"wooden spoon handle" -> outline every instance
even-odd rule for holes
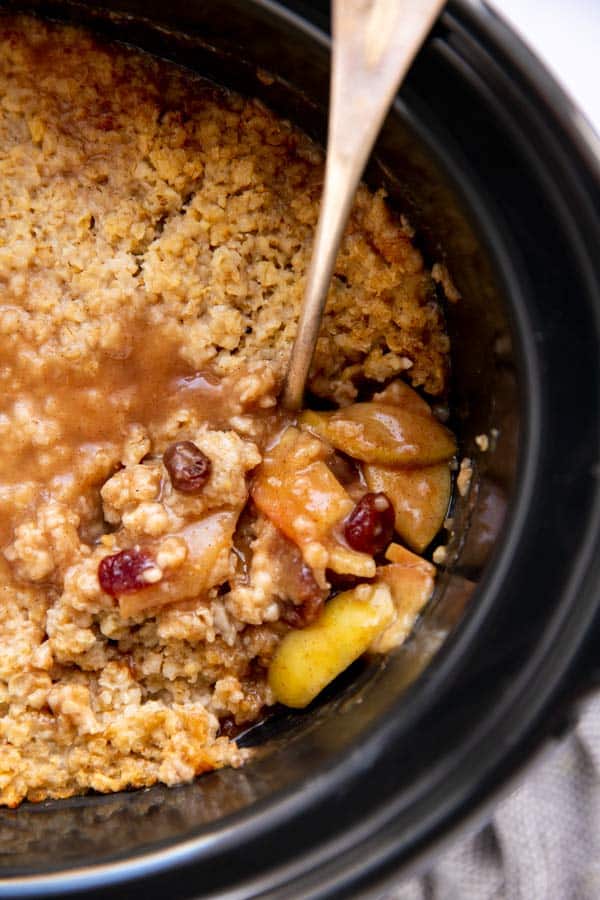
[[[283,406],[293,411],[301,407],[305,385],[317,340],[326,299],[337,255],[359,180],[387,112],[407,71],[444,5],[444,0],[333,0],[333,40],[326,170],[320,213],[297,332],[282,396]]]

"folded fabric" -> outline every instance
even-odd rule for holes
[[[548,755],[542,755],[539,761],[525,772],[521,783],[495,810],[492,821],[475,835],[465,838],[441,854],[431,869],[422,876],[399,884],[381,895],[382,900],[600,900],[600,695],[587,701],[582,709],[577,727]]]

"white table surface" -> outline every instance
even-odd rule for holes
[[[489,4],[510,22],[521,37],[535,51],[582,110],[600,135],[600,0],[488,0]]]

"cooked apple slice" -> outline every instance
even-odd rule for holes
[[[353,509],[354,503],[323,460],[327,457],[327,448],[318,440],[293,428],[288,428],[279,443],[265,454],[263,461],[256,473],[252,488],[252,496],[256,505],[288,538],[301,545],[311,541],[320,541],[331,532],[332,527]]]
[[[453,435],[432,416],[389,404],[369,402],[354,404],[336,412],[321,412],[305,411],[299,418],[300,423],[321,437],[334,447],[357,459],[371,463],[390,466],[424,466],[448,460],[457,452]]]
[[[187,555],[181,565],[171,571],[166,569],[161,580],[156,583],[137,591],[119,596],[119,607],[121,615],[125,618],[175,602],[202,596],[212,587],[220,583],[227,577],[229,570],[229,556],[238,513],[231,510],[224,510],[212,514],[184,528],[177,536],[183,540],[187,546]]]
[[[304,708],[336,677],[361,655],[393,621],[395,613],[389,587],[382,583],[377,585],[364,584],[338,595],[327,603],[319,617],[310,625],[300,630],[291,631],[283,638],[269,667],[268,680],[277,700],[289,707]]]
[[[378,653],[385,653],[404,642],[412,630],[417,617],[432,595],[436,571],[434,566],[399,545],[391,545],[385,556],[394,557],[397,561],[377,568],[377,583],[386,584],[390,589],[396,615],[390,625],[374,639],[369,649]]]
[[[288,428],[277,445],[267,452],[255,476],[251,494],[258,509],[301,549],[308,565],[317,570],[329,567],[342,574],[353,574],[363,577],[372,577],[375,573],[375,563],[369,555],[351,550],[335,538],[334,529],[354,508],[354,502],[336,478],[325,461],[329,455],[328,448],[318,439],[295,428]]]
[[[407,383],[400,379],[395,379],[380,392],[373,395],[373,401],[384,404],[397,406],[411,411],[417,414],[428,415],[432,415],[432,411],[428,403],[412,388]]]
[[[363,467],[364,476],[370,491],[385,493],[393,505],[395,516],[395,528],[399,536],[415,551],[422,552],[435,536],[441,527],[447,512],[451,493],[451,478],[449,466],[445,462],[433,466],[401,469],[394,469],[368,464]]]
[[[337,542],[332,542],[327,544],[329,555],[327,567],[337,574],[344,575],[352,575],[363,578],[372,578],[376,572],[376,566],[373,557],[361,552],[353,550]]]
[[[385,551],[385,558],[392,563],[397,563],[407,567],[414,567],[421,568],[426,572],[435,575],[436,569],[434,565],[420,556],[412,552],[405,547],[397,543],[391,543]]]

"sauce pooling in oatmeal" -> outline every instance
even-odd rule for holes
[[[131,328],[131,339],[121,357],[97,354],[92,372],[81,371],[77,365],[57,365],[55,360],[47,372],[33,369],[15,353],[5,352],[0,377],[0,435],[3,441],[0,456],[0,540],[5,541],[45,495],[73,506],[85,518],[89,500],[82,496],[81,485],[99,489],[110,473],[120,466],[138,442],[164,442],[205,422],[221,429],[252,406],[252,368],[220,381],[210,371],[194,372],[180,357],[177,343],[160,327],[142,327],[139,323]],[[241,421],[242,427],[250,428],[259,445],[278,429],[282,414],[275,410],[274,379],[266,374],[268,393],[257,399],[258,408],[253,409],[253,423]],[[239,397],[246,392],[250,398],[248,403]]]

